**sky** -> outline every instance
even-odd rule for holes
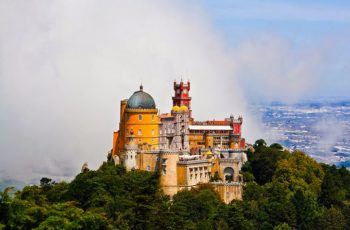
[[[350,39],[350,1],[299,1],[246,1],[240,0],[236,1],[212,1],[206,0],[204,5],[215,27],[223,33],[227,43],[234,51],[248,53],[254,56],[252,60],[242,60],[239,53],[238,62],[242,70],[241,77],[248,89],[252,78],[258,82],[263,81],[267,78],[277,83],[272,89],[277,95],[272,94],[268,95],[262,92],[254,85],[251,92],[255,92],[251,99],[255,100],[261,96],[268,100],[285,100],[290,97],[292,102],[306,98],[329,97],[342,97],[349,98],[350,78],[350,65],[348,61],[350,57],[350,47],[347,43]],[[276,86],[293,81],[292,86],[288,89],[278,90]],[[297,94],[289,95],[285,98],[280,96],[286,90],[297,91]],[[293,69],[304,69],[303,75],[297,71],[293,74]],[[246,70],[254,66],[254,75]],[[264,69],[268,65],[269,70]],[[263,85],[265,89],[269,86]],[[246,94],[251,95],[248,90]]]
[[[43,176],[60,179],[69,178],[79,172],[82,164],[86,161],[92,169],[98,167],[105,158],[112,145],[112,134],[118,127],[120,100],[127,98],[143,84],[144,90],[153,96],[158,108],[163,112],[168,112],[171,106],[172,86],[174,79],[190,80],[193,114],[198,120],[223,119],[231,114],[244,116],[243,135],[251,142],[263,135],[259,115],[249,113],[247,106],[256,101],[268,102],[276,100],[291,103],[311,97],[348,97],[350,85],[349,72],[350,49],[347,43],[349,39],[350,5],[341,1],[225,1],[167,1],[155,0],[147,1],[77,0],[73,1],[63,0],[0,0],[0,179],[16,179],[30,181],[39,179]]]

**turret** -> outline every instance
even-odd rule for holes
[[[244,119],[240,116],[239,115],[238,119],[234,119],[233,115],[231,115],[230,118],[230,125],[232,129],[230,132],[229,139],[229,145],[231,149],[244,148],[245,148],[245,140],[241,138],[241,127],[243,120]]]
[[[180,106],[185,106],[189,109],[190,113],[190,117],[191,115],[191,97],[189,97],[190,86],[190,82],[185,83],[181,80],[180,84],[175,81],[174,82],[174,89],[175,93],[174,97],[172,97],[173,102],[173,106],[177,106],[182,107]]]

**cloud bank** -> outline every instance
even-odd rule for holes
[[[1,178],[11,178],[27,180],[44,176],[56,178],[68,178],[78,172],[82,164],[87,161],[90,167],[95,168],[104,160],[111,145],[113,132],[118,127],[120,99],[128,98],[143,82],[144,89],[152,95],[161,111],[166,112],[170,110],[173,79],[188,79],[192,82],[193,112],[197,119],[227,118],[231,113],[237,115],[244,115],[246,126],[254,126],[253,121],[246,111],[242,91],[234,75],[235,71],[231,56],[227,51],[222,38],[212,26],[204,12],[195,5],[184,6],[184,2],[162,1],[133,2],[129,1],[78,1],[0,1],[0,8],[0,68],[0,130]],[[253,132],[247,133],[253,140]]]
[[[247,96],[253,99],[257,99],[270,101],[274,100],[288,102],[295,102],[302,98],[309,92],[318,88],[320,81],[321,64],[326,62],[325,58],[327,51],[327,47],[318,46],[313,48],[297,49],[287,40],[279,37],[268,34],[262,34],[258,38],[248,39],[239,45],[234,55],[234,62],[236,66],[237,75],[245,90]]]

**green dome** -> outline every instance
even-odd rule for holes
[[[127,108],[136,109],[155,109],[156,107],[154,100],[151,95],[143,91],[143,88],[141,84],[140,89],[140,90],[133,93],[133,94],[128,100],[127,104]]]

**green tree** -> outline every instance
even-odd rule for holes
[[[318,226],[318,229],[329,230],[340,230],[344,229],[346,222],[346,221],[341,211],[338,209],[334,207],[330,207],[332,208],[326,209],[323,211],[323,215],[319,218],[317,226]]]
[[[293,198],[293,202],[295,206],[296,211],[297,223],[297,229],[303,230],[304,228],[305,230],[312,229],[316,229],[316,224],[318,220],[318,219],[321,215],[321,211],[319,206],[317,202],[317,198],[315,194],[311,192],[298,189],[295,194]]]
[[[0,224],[4,224],[8,222],[9,216],[10,205],[12,201],[12,199],[10,195],[11,191],[13,191],[14,188],[12,187],[8,187],[3,190],[5,191],[0,192]]]
[[[334,165],[330,167],[328,166],[324,166],[326,173],[321,186],[321,193],[319,199],[322,204],[329,208],[333,205],[341,206],[343,200],[345,200],[346,195],[346,191],[343,184],[342,177],[338,169],[334,166]]]
[[[277,143],[274,143],[270,145],[270,148],[274,148],[279,150],[283,150],[283,146],[282,145]]]
[[[258,139],[260,140],[257,140],[253,146],[256,151],[257,149],[262,147],[266,147],[267,145],[266,141],[262,139]]]
[[[250,167],[252,168],[252,172],[257,183],[262,184],[264,184],[271,181],[277,167],[277,164],[279,160],[286,158],[288,152],[284,151],[280,151],[279,149],[267,147],[264,145],[259,145],[254,153],[250,162]]]
[[[185,190],[177,193],[173,198],[173,203],[171,207],[171,211],[174,216],[174,223],[177,229],[187,229],[191,228],[208,229],[212,229],[214,224],[213,222],[214,216],[217,210],[219,205],[221,204],[220,199],[215,191],[210,187],[206,187],[204,186],[197,189],[193,189],[189,191]]]
[[[288,224],[284,223],[282,224],[281,224],[273,228],[273,230],[292,230],[292,229]]]

